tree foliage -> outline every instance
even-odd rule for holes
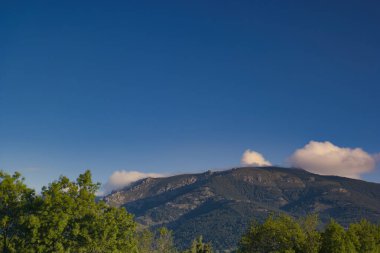
[[[57,180],[42,188],[41,194],[37,194],[25,185],[24,180],[18,172],[11,175],[0,170],[0,252],[9,253],[21,252],[26,253],[41,253],[45,252],[70,253],[101,253],[105,252],[118,253],[179,253],[174,244],[173,232],[165,228],[160,228],[153,231],[147,229],[136,231],[136,225],[132,216],[123,208],[110,207],[102,201],[96,201],[95,193],[99,188],[99,184],[92,182],[90,170],[83,173],[74,181],[62,176]],[[380,227],[365,220],[352,224],[346,229],[332,219],[321,231],[318,217],[314,215],[296,219],[283,214],[277,215],[272,214],[262,223],[254,222],[242,237],[237,250],[241,253],[268,252],[289,253],[380,253]],[[211,243],[204,243],[200,235],[184,253],[213,253]]]
[[[354,223],[350,225],[348,231],[347,229],[347,234],[348,238],[352,243],[354,247],[356,252],[361,253],[380,253],[380,226],[377,226],[365,220],[363,220],[358,223]]]
[[[104,202],[95,202],[95,194],[100,186],[92,182],[91,173],[87,171],[78,177],[76,181],[70,181],[67,177],[62,177],[42,189],[41,195],[36,196],[33,190],[26,187],[18,172],[11,176],[1,171],[0,176],[0,204],[1,235],[3,252],[90,252],[94,253],[101,252],[137,252],[135,233],[135,223],[131,214],[127,213],[124,209],[107,206]]]
[[[343,253],[365,253],[380,253],[380,226],[368,222],[364,220],[358,223],[352,223],[347,231],[339,224],[333,220],[328,223],[322,231],[318,230],[319,221],[317,215],[310,215],[296,220],[286,215],[281,214],[277,216],[272,215],[263,223],[253,222],[247,232],[243,235],[238,248],[238,252],[243,253],[268,252],[298,253]]]
[[[152,231],[148,229],[144,229],[138,233],[137,237],[138,245],[138,253],[177,253],[181,252],[175,247],[173,240],[173,235],[172,231],[168,230],[168,229],[164,227],[156,230],[152,232]],[[189,249],[184,250],[182,253],[213,253],[213,251],[211,243],[207,243],[203,242],[203,237],[199,236],[198,238],[194,239]]]
[[[284,252],[288,253],[293,252],[301,252],[306,242],[306,237],[302,230],[301,226],[292,218],[290,216],[282,215],[276,216],[272,215],[262,224],[255,222],[253,223],[248,231],[242,238],[239,252]]]
[[[137,237],[138,245],[138,253],[159,253],[163,252],[170,253],[177,253],[178,251],[174,245],[172,231],[168,230],[168,229],[164,227],[158,229],[153,232],[148,229],[145,229],[138,233]]]
[[[317,230],[319,223],[320,223],[317,215],[316,214],[312,214],[305,217],[300,218],[298,221],[305,236],[306,241],[303,245],[302,250],[304,252],[313,253],[317,253],[320,251],[321,247],[321,235],[319,231]]]
[[[199,238],[194,239],[192,243],[191,248],[185,251],[184,253],[212,253],[213,251],[211,243],[207,243],[203,242],[203,237],[201,236],[197,237]]]
[[[34,211],[35,192],[27,187],[24,183],[24,179],[22,178],[20,173],[15,173],[10,175],[0,170],[0,234],[1,248],[4,253],[17,251],[17,245],[23,247],[27,245],[23,238],[30,237],[30,231],[27,225],[29,217]]]
[[[321,252],[326,253],[331,253],[352,252],[356,252],[351,241],[347,235],[346,232],[342,226],[332,219],[329,224],[326,226],[325,230],[322,234],[322,247]]]

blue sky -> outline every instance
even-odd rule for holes
[[[86,169],[91,169],[96,180],[103,182],[116,170],[133,170],[156,173],[196,172],[214,168],[226,168],[239,165],[243,153],[247,148],[261,153],[273,164],[286,165],[293,152],[311,141],[329,141],[340,147],[361,148],[372,155],[380,152],[380,32],[380,5],[378,1],[102,1],[10,1],[1,4],[0,17],[0,168],[9,172],[19,170],[25,175],[29,184],[38,188],[63,174],[73,178]],[[380,183],[380,173],[379,168],[361,178]]]

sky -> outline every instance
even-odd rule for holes
[[[0,168],[8,172],[19,171],[26,177],[26,182],[37,189],[62,175],[74,178],[87,169],[91,169],[95,180],[104,183],[131,172],[161,175],[229,168],[242,164],[294,166],[303,167],[322,174],[336,174],[380,183],[379,152],[380,148],[380,1],[259,1],[2,1],[0,12]]]

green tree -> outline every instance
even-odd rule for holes
[[[153,246],[154,237],[153,233],[148,229],[143,229],[143,230],[138,232],[137,235],[137,244],[138,252],[141,253],[150,253],[154,252],[154,244]]]
[[[286,215],[281,214],[278,216],[271,215],[262,225],[257,222],[253,223],[247,232],[242,238],[239,247],[238,252],[242,253],[261,252],[288,252],[286,253],[295,252],[302,252],[305,247],[306,238],[299,224],[292,218]]]
[[[366,220],[363,220],[357,223],[350,224],[347,234],[353,244],[355,248],[358,253],[380,253],[380,235],[379,226],[372,224]]]
[[[172,231],[168,230],[168,229],[164,227],[157,230],[158,234],[157,232],[158,236],[156,238],[155,243],[157,251],[158,252],[173,253],[177,252],[176,248],[175,248],[173,240]]]
[[[158,236],[156,238],[156,248],[158,252],[173,253],[177,252],[176,248],[174,246],[173,236],[173,232],[164,227],[157,230],[158,234],[157,232]]]
[[[344,253],[356,252],[353,244],[349,237],[347,236],[346,232],[342,226],[332,219],[327,226],[322,234],[322,242],[321,253],[339,253],[346,252]]]
[[[319,220],[318,215],[314,214],[312,214],[299,219],[298,222],[300,225],[306,238],[306,243],[303,244],[303,248],[302,251],[308,253],[317,253],[320,251],[321,247],[321,235],[317,228],[319,224]]]
[[[27,222],[31,219],[35,197],[35,192],[24,184],[24,180],[19,172],[15,172],[12,176],[0,170],[0,232],[1,248],[3,253],[14,252],[20,252],[25,251],[24,248],[27,244],[25,238],[30,238]]]
[[[200,236],[199,237],[193,240],[192,244],[190,249],[185,251],[184,253],[212,253],[213,251],[211,243],[205,243],[203,242],[203,238],[204,237]]]
[[[58,180],[50,184],[42,189],[41,200],[41,204],[38,211],[38,222],[36,222],[36,233],[34,233],[34,250],[37,252],[74,252],[78,253],[85,252],[136,252],[135,223],[132,216],[122,208],[116,208],[108,206],[103,201],[95,202],[95,193],[98,189],[99,185],[92,182],[90,171],[86,171],[74,182],[63,176]]]
[[[178,252],[174,245],[172,231],[168,230],[167,228],[163,227],[163,228],[156,229],[153,234],[149,229],[145,229],[139,232],[137,237],[138,245],[138,253],[159,253],[163,252],[168,253],[174,253]]]

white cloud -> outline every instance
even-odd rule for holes
[[[104,185],[102,194],[103,193],[107,194],[114,190],[120,189],[134,182],[144,178],[151,177],[158,178],[156,177],[161,177],[165,176],[163,174],[155,173],[147,173],[136,171],[131,171],[119,170],[121,171],[116,171],[112,173],[108,180]]]
[[[296,150],[290,158],[290,161],[292,166],[301,168],[317,174],[328,175],[335,175],[353,178],[360,178],[361,174],[368,172],[374,169],[376,161],[374,156],[369,154],[360,148],[353,148],[339,147],[328,141],[324,142],[311,141],[301,149]]]
[[[264,158],[263,155],[255,151],[252,151],[248,149],[244,152],[242,157],[241,162],[243,165],[262,166],[269,166],[272,164]]]
[[[379,163],[380,161],[380,153],[376,153],[378,154],[374,154],[372,155],[376,162],[377,163]]]

